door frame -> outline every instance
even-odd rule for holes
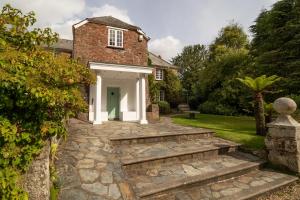
[[[111,87],[107,87],[107,91],[106,92],[107,96],[106,107],[108,115],[108,120],[116,120],[120,119],[120,87],[116,87],[112,86]],[[115,118],[109,118],[109,89],[117,89],[118,93],[117,105],[117,109]]]

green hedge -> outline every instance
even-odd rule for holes
[[[171,111],[170,104],[168,102],[164,101],[159,101],[158,103],[159,109],[159,113],[162,114],[169,114]]]

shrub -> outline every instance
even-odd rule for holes
[[[210,114],[225,115],[230,116],[238,114],[237,110],[234,108],[226,105],[220,104],[216,102],[208,101],[207,101],[198,106],[198,110],[202,113],[206,114]]]
[[[168,102],[164,101],[159,101],[158,103],[159,109],[159,113],[162,114],[169,114],[171,112],[170,105]]]
[[[27,15],[23,15],[21,11],[6,4],[0,14],[0,128],[0,200],[6,200],[10,199],[19,200],[25,200],[26,194],[18,187],[19,175],[26,171],[34,157],[39,153],[46,140],[55,135],[59,137],[66,135],[65,125],[63,121],[79,112],[87,109],[87,105],[80,91],[80,87],[83,83],[87,85],[93,82],[94,77],[86,67],[64,55],[56,55],[40,48],[40,45],[45,44],[50,45],[57,40],[57,34],[53,33],[50,29],[40,29],[31,27],[36,20],[32,11]]]

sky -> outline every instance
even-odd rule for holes
[[[249,28],[254,22],[259,13],[264,9],[269,9],[278,0],[1,0],[0,3],[1,8],[4,4],[8,3],[24,12],[35,11],[37,19],[36,27],[50,27],[55,31],[59,33],[61,38],[72,39],[72,25],[88,17],[105,16],[112,16],[131,24],[139,26],[151,39],[148,44],[149,50],[158,55],[161,55],[164,59],[169,60],[180,53],[185,45],[201,44],[208,45],[214,40],[221,28],[232,22],[239,23],[250,36]]]

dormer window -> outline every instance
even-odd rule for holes
[[[123,31],[119,29],[115,29],[109,28],[108,31],[108,46],[112,47],[123,48]]]

